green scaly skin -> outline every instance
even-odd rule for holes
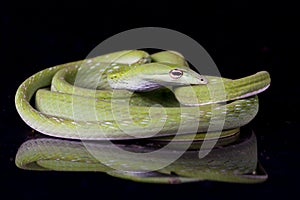
[[[180,126],[180,135],[192,132],[220,131],[220,127],[209,129],[211,117],[220,125],[225,118],[223,130],[238,128],[250,122],[258,112],[258,99],[256,95],[266,89],[270,83],[270,78],[268,72],[260,72],[251,76],[235,80],[225,79],[220,77],[202,76],[189,69],[182,55],[166,51],[151,55],[143,51],[134,50],[117,52],[90,59],[60,65],[43,70],[30,77],[21,84],[17,91],[15,98],[16,107],[23,120],[31,127],[42,133],[57,137],[89,140],[93,140],[145,138],[153,136],[153,130],[157,130],[156,137],[160,136],[175,135]],[[175,80],[171,79],[168,72],[176,67],[184,72],[182,78]],[[140,93],[125,90],[111,90],[109,86],[123,89],[127,83],[129,90],[144,90],[148,92]],[[171,87],[175,94],[168,89],[163,88],[156,90],[157,84]],[[36,92],[36,106],[29,105],[30,100]],[[40,88],[48,87],[52,84],[51,91]],[[149,115],[149,108],[152,104],[151,111]],[[226,104],[220,102],[232,101]],[[120,82],[111,80],[113,79],[120,80]],[[128,100],[131,95],[132,99]]]

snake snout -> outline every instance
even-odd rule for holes
[[[204,75],[201,75],[195,72],[195,75],[196,81],[195,85],[204,84],[208,84],[209,81],[208,80]]]
[[[208,84],[208,79],[207,79],[203,76],[201,74],[199,78],[200,84]]]

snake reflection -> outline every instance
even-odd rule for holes
[[[256,137],[254,133],[250,131],[247,131],[222,138],[206,157],[199,159],[198,155],[201,144],[201,140],[195,140],[188,151],[185,151],[180,158],[166,167],[155,171],[147,171],[151,166],[163,161],[163,159],[180,150],[180,141],[174,144],[172,149],[162,150],[160,156],[155,159],[150,160],[146,157],[143,159],[137,159],[133,157],[126,157],[126,155],[115,154],[111,151],[113,144],[102,141],[88,141],[84,146],[81,141],[52,138],[43,136],[31,139],[24,142],[20,147],[17,153],[15,162],[19,168],[29,170],[45,170],[83,172],[81,171],[98,172],[102,172],[117,177],[140,182],[161,183],[180,183],[200,181],[204,180],[241,183],[257,183],[265,181],[268,176],[260,164],[257,158],[257,146]],[[114,144],[127,151],[131,151],[137,153],[142,153],[152,151],[157,149],[164,145],[166,141],[148,139],[128,142],[119,141]],[[100,155],[110,158],[109,162],[103,164],[88,151],[85,145],[90,145],[88,146]],[[114,166],[122,167],[123,170],[115,170]]]

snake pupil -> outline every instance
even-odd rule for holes
[[[174,69],[169,72],[171,73],[169,73],[171,78],[176,79],[180,78],[183,74],[183,72],[182,71],[177,69]]]

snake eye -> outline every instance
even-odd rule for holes
[[[170,77],[174,79],[178,79],[183,75],[183,71],[176,69],[174,69],[169,72]]]

